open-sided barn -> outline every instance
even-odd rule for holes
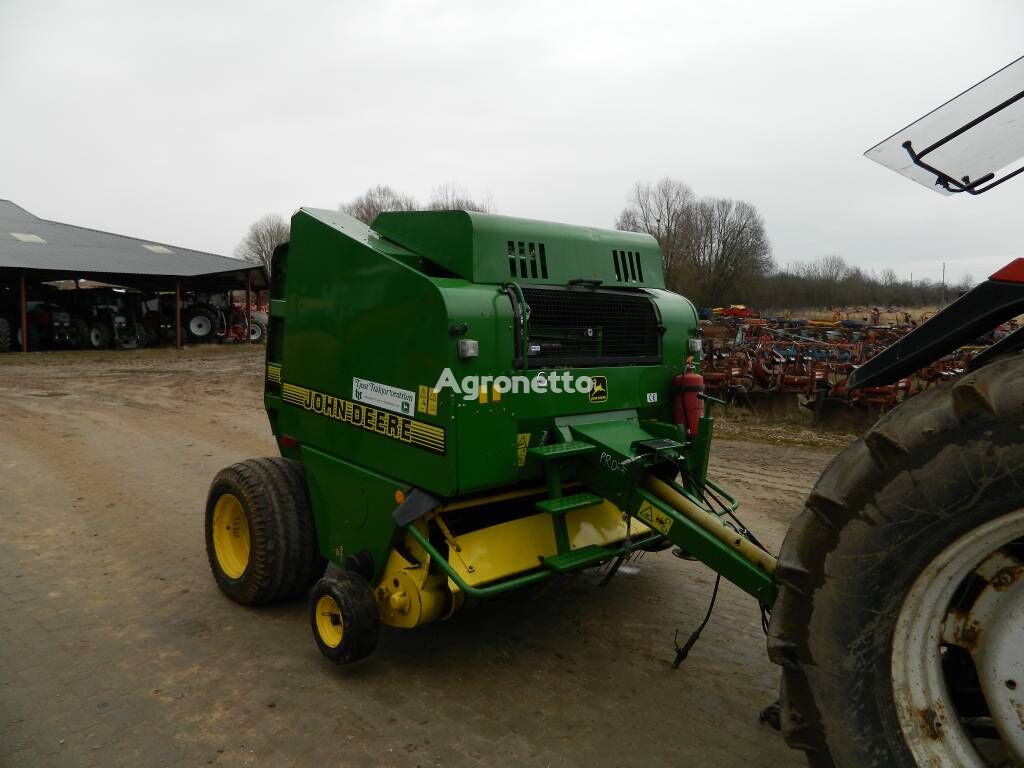
[[[25,351],[46,347],[99,348],[111,346],[130,347],[173,342],[179,347],[187,340],[200,341],[226,333],[232,322],[231,291],[246,290],[246,307],[252,292],[268,288],[268,276],[261,265],[172,245],[39,218],[9,200],[0,200],[0,352],[17,347]],[[251,314],[235,310],[243,334],[249,338]],[[252,337],[258,337],[263,329],[252,323]],[[104,287],[83,288],[97,283]]]

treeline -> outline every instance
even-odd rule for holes
[[[741,304],[764,310],[803,309],[862,306],[937,306],[945,303],[973,285],[970,275],[964,275],[956,285],[944,285],[926,280],[900,280],[890,268],[877,275],[846,263],[840,255],[828,255],[807,263],[796,263],[781,267],[776,264],[763,220],[755,207],[747,202],[716,198],[698,198],[685,183],[667,178],[653,184],[635,183],[627,205],[614,224],[619,229],[647,232],[657,239],[661,248],[666,284],[672,290],[684,295],[701,307]]]
[[[736,285],[735,297],[729,302],[745,304],[767,311],[797,308],[805,309],[841,307],[886,307],[890,306],[911,307],[941,306],[972,286],[972,278],[966,274],[956,285],[945,285],[927,280],[899,280],[893,270],[887,269],[877,275],[849,265],[838,255],[829,255],[808,263],[797,263]]]

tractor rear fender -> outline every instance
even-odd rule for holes
[[[992,275],[987,281],[974,287],[913,331],[858,368],[851,374],[848,385],[850,389],[881,386],[893,383],[966,344],[1000,324],[1024,312],[1024,258],[1018,258]],[[1021,349],[1024,345],[1024,337],[1015,332],[1005,339],[1002,347],[998,343],[977,358],[974,368],[998,354]]]

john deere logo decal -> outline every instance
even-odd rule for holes
[[[285,402],[317,414],[442,455],[446,454],[446,434],[444,428],[370,406],[362,402],[355,402],[285,382],[282,386],[282,397]],[[364,395],[363,400],[370,400]]]
[[[608,398],[607,381],[606,376],[591,376],[591,387],[589,393],[589,401],[593,403],[601,403],[606,402]]]

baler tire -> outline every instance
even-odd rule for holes
[[[5,318],[0,317],[0,353],[10,352],[11,348],[12,335],[9,321]]]
[[[318,648],[325,657],[336,664],[346,664],[357,661],[371,654],[377,645],[380,627],[379,610],[372,586],[361,576],[353,571],[338,571],[329,573],[317,581],[309,596],[309,612],[312,632]],[[332,623],[338,630],[332,631]]]
[[[207,501],[205,530],[208,559],[217,584],[228,597],[243,605],[265,605],[281,601],[292,596],[296,578],[295,567],[298,556],[298,536],[295,528],[294,501],[287,478],[280,464],[283,459],[250,459],[230,466],[218,473],[211,486]],[[219,501],[225,495],[233,496],[240,504],[247,526],[248,545],[244,570],[234,576],[218,559],[213,529]]]
[[[293,592],[295,597],[305,596],[311,586],[324,575],[328,561],[321,555],[308,490],[304,467],[300,462],[282,458],[274,460],[280,462],[290,485],[290,494],[294,501],[294,512],[298,542],[297,548],[296,577]]]
[[[917,765],[905,739],[897,711],[892,670],[894,633],[906,594],[941,552],[981,525],[1024,507],[1024,491],[1018,482],[1024,471],[1024,399],[1021,392],[1024,358],[1020,356],[993,362],[953,384],[926,391],[889,412],[862,438],[838,455],[826,468],[785,538],[775,575],[781,591],[772,611],[768,642],[769,657],[782,667],[781,702],[783,735],[790,746],[804,751],[812,768],[867,766],[910,768]]]

